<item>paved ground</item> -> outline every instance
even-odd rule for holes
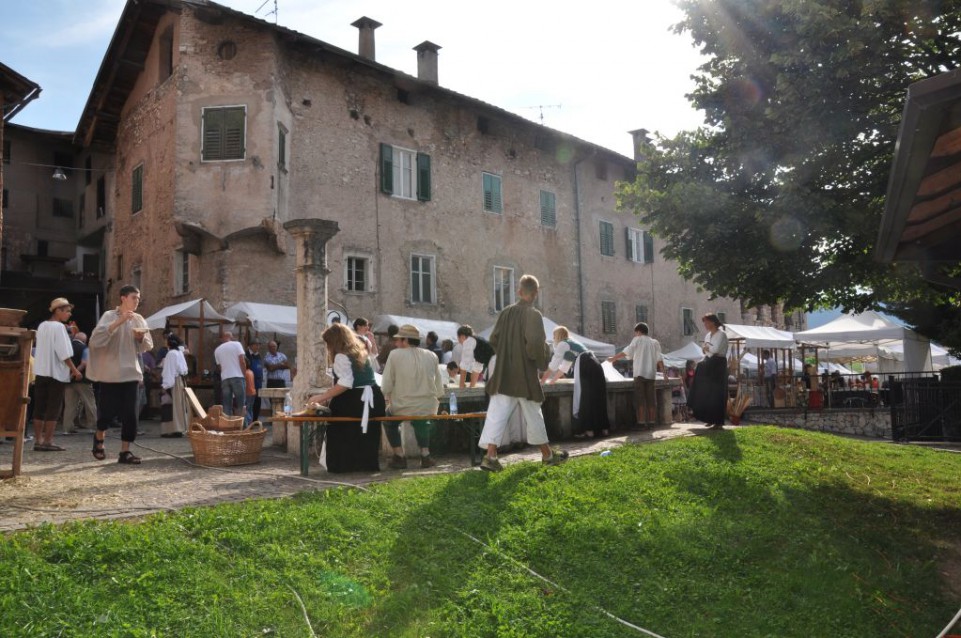
[[[319,489],[344,483],[355,485],[434,472],[471,471],[468,453],[437,457],[439,465],[433,469],[386,470],[378,473],[328,474],[314,458],[308,478],[299,476],[299,458],[271,445],[268,433],[260,464],[227,468],[206,468],[194,464],[188,439],[167,439],[159,437],[159,422],[146,421],[141,424],[142,433],[132,448],[144,460],[141,466],[118,465],[116,461],[119,444],[119,430],[109,430],[106,445],[107,461],[98,461],[91,456],[92,432],[57,436],[54,442],[68,449],[63,452],[33,452],[33,442],[26,444],[21,477],[0,481],[0,533],[46,523],[58,523],[81,519],[110,519],[132,517],[160,511],[255,498],[283,497],[307,489]],[[701,424],[676,424],[651,431],[634,431],[597,441],[564,443],[560,445],[574,456],[595,453],[630,442],[645,442],[695,434],[707,431]],[[539,460],[537,448],[529,447],[523,451],[500,457],[504,463]],[[12,445],[5,443],[0,446],[0,467],[9,468]]]

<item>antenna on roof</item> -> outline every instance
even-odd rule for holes
[[[538,105],[523,107],[521,108],[535,109],[533,108],[539,109],[539,119],[542,126],[544,122],[544,109],[555,108],[560,109],[562,106],[562,104],[555,104],[553,105]]]
[[[273,4],[274,6],[273,10],[265,14],[265,17],[274,16],[275,24],[277,24],[278,12],[278,0],[273,0]],[[254,13],[256,14],[268,4],[272,0],[265,0],[258,8]]]

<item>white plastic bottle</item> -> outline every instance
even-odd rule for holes
[[[450,395],[449,404],[449,410],[450,414],[458,414],[458,408],[456,395],[452,392]]]
[[[292,397],[290,392],[286,392],[284,400],[284,415],[287,417],[291,416],[293,409]]]

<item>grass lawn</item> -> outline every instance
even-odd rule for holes
[[[341,489],[303,493],[300,497],[186,510],[130,522],[90,522],[44,527],[0,537],[0,636],[343,637],[612,637],[644,635],[613,616],[665,637],[933,637],[961,607],[961,455],[882,443],[867,443],[804,431],[753,427],[648,445],[627,446],[606,457],[583,457],[553,468],[523,462],[493,476],[477,471],[396,481],[362,490]]]

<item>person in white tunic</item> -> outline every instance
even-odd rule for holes
[[[169,350],[162,363],[162,387],[163,393],[161,411],[163,416],[161,426],[161,436],[167,438],[182,437],[186,431],[189,417],[188,406],[185,395],[185,377],[189,371],[179,340],[175,335],[169,335],[167,341]]]

